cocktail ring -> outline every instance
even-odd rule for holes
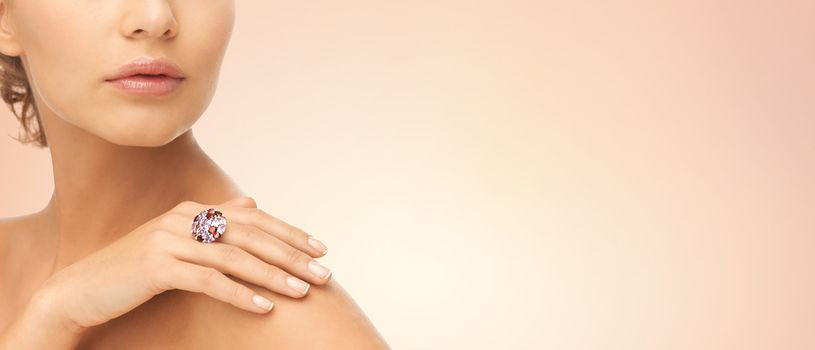
[[[197,214],[193,221],[191,230],[193,239],[203,243],[210,243],[219,239],[224,233],[226,229],[227,221],[226,217],[221,212],[211,208],[210,208]]]

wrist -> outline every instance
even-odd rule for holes
[[[58,333],[73,336],[79,336],[83,335],[87,328],[81,326],[69,318],[65,312],[65,306],[53,294],[40,291],[31,298],[26,309],[26,313],[33,319],[35,323],[41,323],[50,330]]]

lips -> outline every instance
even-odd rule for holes
[[[132,75],[125,77],[106,81],[105,84],[132,95],[151,96],[165,96],[170,95],[179,88],[186,79],[180,78],[173,78],[162,75],[149,76],[151,75]]]
[[[115,72],[107,76],[104,80],[111,81],[131,77],[144,77],[149,78],[150,76],[180,79],[184,79],[185,75],[178,66],[169,60],[164,58],[154,59],[147,57],[139,57],[122,66]]]

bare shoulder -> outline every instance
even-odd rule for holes
[[[255,314],[208,297],[200,301],[206,305],[197,309],[203,313],[193,319],[209,324],[218,324],[216,333],[220,334],[224,343],[228,343],[231,347],[245,349],[266,349],[270,348],[291,349],[390,349],[390,347],[354,300],[333,276],[330,281],[323,285],[313,285],[306,296],[299,299],[277,294],[242,280],[236,279],[274,302],[274,308],[268,314]],[[206,331],[211,336],[213,330],[210,326]]]

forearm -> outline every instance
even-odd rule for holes
[[[0,350],[46,349],[61,350],[74,349],[80,341],[82,333],[78,328],[70,328],[53,308],[49,302],[42,300],[32,300],[21,315],[0,335]]]

